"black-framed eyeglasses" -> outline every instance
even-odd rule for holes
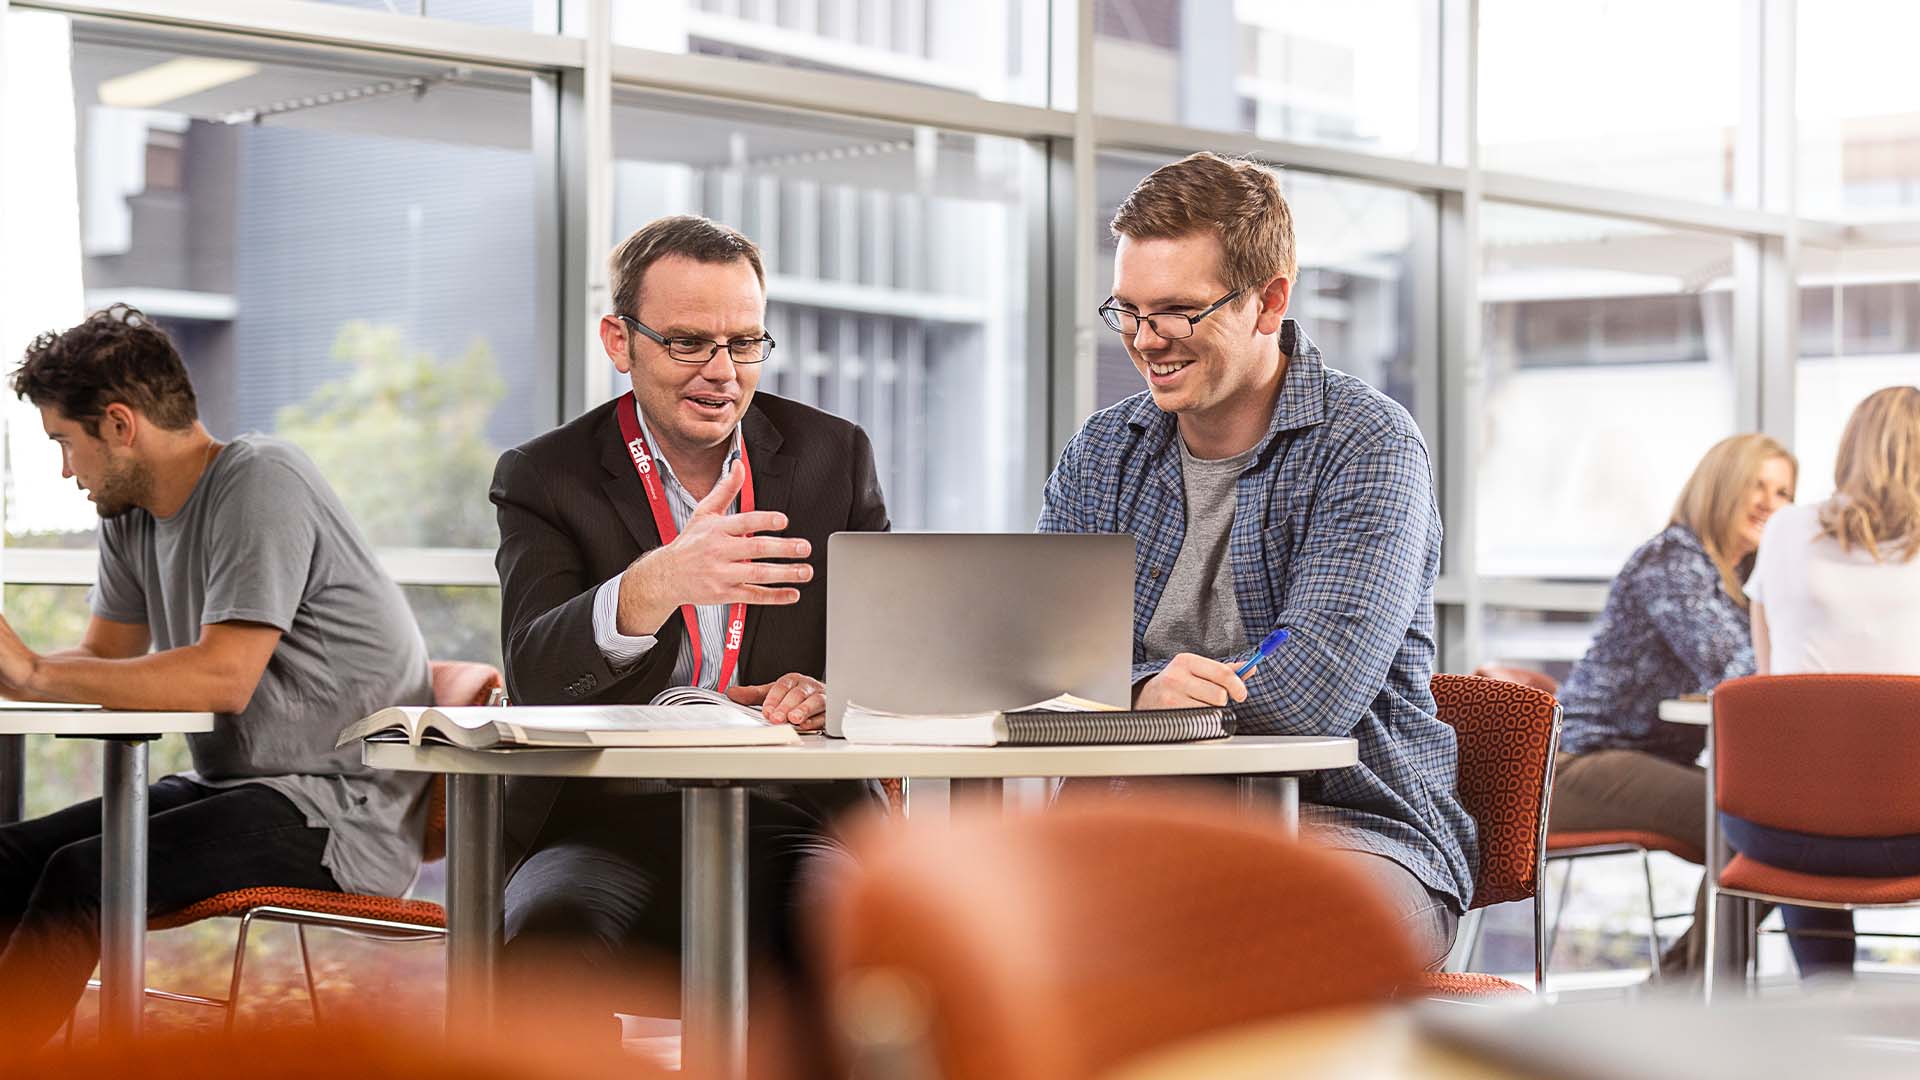
[[[1111,296],[1098,310],[1102,319],[1111,329],[1128,337],[1136,336],[1142,319],[1147,322],[1156,336],[1170,341],[1191,337],[1199,321],[1237,298],[1243,290],[1235,289],[1197,313],[1191,315],[1175,312],[1154,312],[1143,315],[1115,305]]]
[[[664,347],[672,359],[682,363],[703,365],[711,361],[718,351],[725,348],[734,364],[756,364],[766,360],[776,345],[771,335],[734,339],[724,342],[698,337],[670,337],[662,335],[631,316],[622,314],[617,317],[646,337]]]

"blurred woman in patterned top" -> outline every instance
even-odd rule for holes
[[[1794,498],[1798,463],[1780,442],[1759,433],[1722,439],[1702,458],[1681,493],[1668,526],[1631,555],[1612,585],[1591,646],[1569,675],[1559,696],[1566,713],[1551,808],[1552,831],[1637,830],[1662,834],[1704,848],[1704,771],[1694,764],[1704,747],[1705,728],[1662,723],[1656,714],[1661,700],[1711,691],[1721,681],[1754,673],[1747,597],[1743,591],[1767,518]],[[1694,926],[1662,958],[1663,973],[1698,970],[1704,922],[1697,904]]]

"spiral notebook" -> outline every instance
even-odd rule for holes
[[[1018,709],[954,715],[907,714],[868,709],[849,701],[841,726],[846,740],[857,743],[967,746],[1156,743],[1198,741],[1228,737],[1234,733],[1233,713],[1226,707],[1141,710],[1124,710],[1066,694]]]

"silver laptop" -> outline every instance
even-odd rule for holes
[[[1129,703],[1133,615],[1134,539],[1123,534],[838,533],[828,540],[827,732],[836,737],[849,699],[869,708],[910,713],[981,711],[1026,705],[1066,692],[1124,707]]]

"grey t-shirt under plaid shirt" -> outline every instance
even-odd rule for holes
[[[1143,635],[1143,648],[1149,656],[1168,658],[1186,651],[1215,658],[1245,652],[1249,644],[1238,609],[1232,577],[1225,569],[1235,510],[1235,486],[1241,474],[1252,461],[1257,447],[1225,459],[1208,460],[1195,457],[1179,439],[1185,501],[1186,531],[1162,597]]]
[[[98,580],[91,594],[92,612],[109,621],[146,625],[155,651],[183,647],[199,641],[204,625],[238,621],[270,625],[283,632],[244,710],[216,716],[214,731],[186,736],[195,770],[186,777],[214,788],[256,783],[282,793],[302,811],[310,825],[330,830],[322,861],[345,891],[397,896],[411,884],[421,858],[427,775],[374,771],[361,763],[358,745],[335,749],[336,734],[347,724],[386,706],[431,704],[431,683],[426,649],[402,592],[383,571],[347,511],[311,461],[290,443],[242,434],[213,459],[180,511],[162,520],[139,508],[101,523]]]

